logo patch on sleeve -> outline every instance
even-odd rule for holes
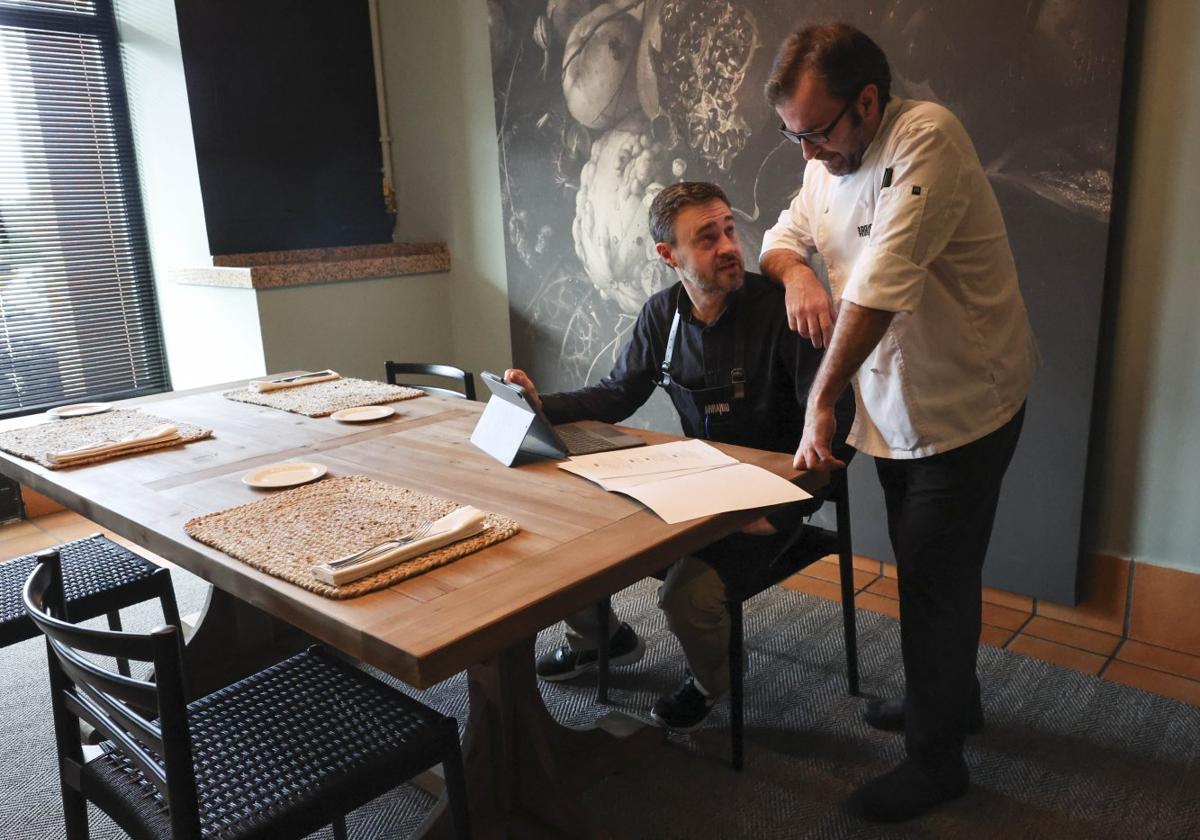
[[[922,191],[922,187],[918,186],[912,186],[912,195],[920,195]]]

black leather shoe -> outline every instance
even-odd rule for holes
[[[537,657],[535,668],[538,678],[549,681],[562,681],[572,679],[598,667],[598,650],[574,651],[565,640],[560,646]],[[633,664],[641,659],[645,651],[645,643],[629,625],[623,622],[610,641],[609,666],[616,667]]]
[[[857,789],[846,801],[846,809],[852,814],[874,822],[899,822],[916,818],[944,803],[960,797],[966,793],[969,783],[965,769],[950,780],[939,780],[929,775],[911,761],[905,761],[894,769]]]
[[[651,717],[662,726],[679,732],[689,732],[699,728],[713,707],[715,700],[700,690],[693,678],[689,675],[679,689],[671,695],[664,696],[655,703],[651,711]]]
[[[863,720],[872,727],[879,730],[900,732],[904,731],[905,725],[903,696],[880,700],[874,699],[868,700],[863,713]],[[976,706],[968,719],[967,734],[975,734],[981,731],[985,725],[981,707]]]

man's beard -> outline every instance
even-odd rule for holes
[[[722,263],[717,269],[717,273],[711,278],[702,278],[693,266],[685,266],[681,264],[679,268],[685,279],[695,288],[699,291],[706,294],[715,294],[730,293],[740,288],[744,282],[744,267],[740,260]],[[726,270],[735,265],[739,270],[738,280],[731,286],[721,285],[717,279],[719,273]]]
[[[861,167],[869,142],[862,138],[862,128],[864,121],[863,116],[853,109],[847,115],[854,130],[854,146],[845,154],[841,154],[829,163],[822,161],[829,173],[836,177],[840,177],[852,174]],[[835,167],[829,164],[836,163]]]

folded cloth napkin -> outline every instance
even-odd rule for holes
[[[256,380],[249,382],[247,386],[250,390],[262,393],[340,379],[340,374],[332,370],[325,370],[274,380]]]
[[[311,572],[318,580],[333,586],[340,586],[378,572],[405,561],[474,535],[484,530],[485,513],[472,506],[464,506],[442,517],[434,522],[427,536],[376,555],[366,557],[363,561],[337,566],[326,562],[312,567]]]
[[[116,455],[151,444],[168,442],[182,439],[176,426],[167,424],[157,426],[115,441],[105,441],[74,449],[46,454],[46,460],[57,466],[65,466],[102,455]]]

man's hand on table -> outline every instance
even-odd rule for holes
[[[507,369],[504,373],[503,379],[524,389],[534,404],[540,411],[541,407],[541,401],[532,379],[522,369]],[[778,532],[765,516],[742,528],[740,532],[755,536],[769,536]]]
[[[520,386],[526,393],[535,407],[540,411],[542,408],[542,404],[536,388],[530,377],[522,369],[507,369],[504,373],[503,377],[504,381]]]
[[[836,418],[832,408],[817,407],[810,405],[806,412],[805,423],[801,441],[794,459],[794,468],[804,470],[828,470],[846,467],[845,463],[834,456],[831,449],[831,443],[836,427]]]

